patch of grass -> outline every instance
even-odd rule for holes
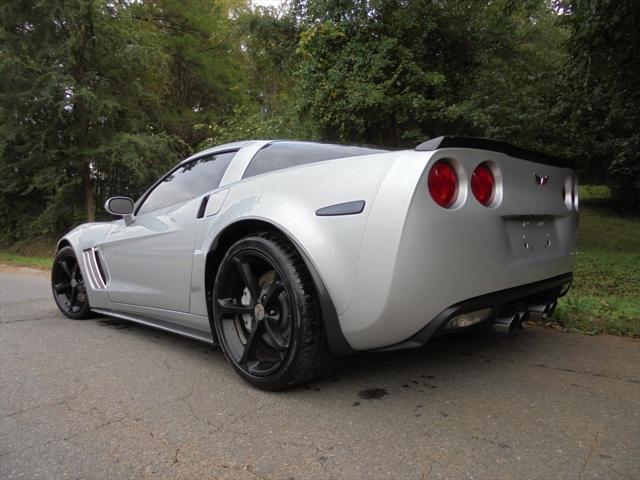
[[[609,187],[605,185],[583,185],[579,187],[579,196],[581,201],[589,203],[589,202],[598,200],[607,202],[606,201],[610,200],[611,194]]]
[[[41,269],[50,270],[52,263],[52,258],[31,256],[25,256],[8,253],[0,252],[0,264],[5,264],[15,266],[21,266]]]
[[[55,253],[57,241],[57,238],[44,237],[34,238],[35,239],[24,240],[9,244],[0,244],[0,250],[7,253],[28,257],[53,257]]]
[[[617,298],[613,297],[608,299],[593,296],[577,294],[573,291],[565,299],[561,299],[557,310],[552,319],[555,324],[568,331],[574,331],[589,334],[608,333],[629,336],[640,336],[640,320],[637,301]]]
[[[568,295],[560,300],[557,310],[552,319],[557,326],[569,331],[578,331],[591,334],[600,333],[608,333],[632,336],[640,336],[640,219],[616,216],[608,212],[586,207],[581,209],[577,258],[573,285]],[[608,188],[600,186],[583,186],[580,193],[588,200],[582,203],[583,207],[591,200],[599,200],[601,205],[608,201]]]

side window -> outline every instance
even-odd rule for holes
[[[149,194],[137,213],[142,214],[188,200],[218,187],[226,169],[237,152],[235,151],[202,157],[180,166],[167,175]]]
[[[372,154],[385,152],[385,150],[361,147],[294,141],[280,141],[267,145],[257,152],[249,164],[243,176],[245,178],[276,170],[333,159]]]

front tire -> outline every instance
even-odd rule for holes
[[[51,282],[54,299],[59,309],[66,317],[77,320],[90,318],[94,315],[91,311],[84,281],[76,256],[72,247],[68,246],[59,250],[56,255],[52,268],[51,275]]]
[[[241,239],[230,247],[221,262],[214,283],[213,300],[214,324],[218,339],[226,356],[238,374],[252,386],[265,390],[274,391],[290,389],[327,373],[333,357],[328,347],[314,285],[301,257],[291,243],[282,235],[263,231]]]

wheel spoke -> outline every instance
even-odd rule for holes
[[[243,281],[248,289],[253,299],[257,299],[259,294],[259,290],[257,281],[253,274],[253,273],[249,264],[246,260],[244,261],[238,257],[234,257],[233,260],[238,268]]]
[[[72,277],[72,273],[69,268],[69,267],[64,260],[59,260],[58,263],[62,268],[63,271],[68,278],[70,279],[74,278]]]
[[[280,281],[274,281],[267,286],[263,291],[262,296],[262,302],[266,307],[274,295],[278,293],[284,289],[284,284]]]
[[[71,284],[68,282],[61,282],[54,285],[54,289],[58,295],[64,292],[68,289],[70,288]]]
[[[69,309],[72,309],[76,304],[77,306],[76,298],[77,294],[77,290],[75,286],[73,288],[72,286],[71,292],[69,298],[70,302]]]
[[[76,263],[73,268],[71,272],[71,277],[72,279],[76,279],[76,276],[78,272],[79,268],[79,267],[78,263]]]
[[[239,315],[248,313],[252,313],[254,307],[251,305],[242,305],[231,303],[234,302],[230,299],[219,299],[218,303],[220,314],[224,315],[226,314]]]
[[[246,364],[251,356],[253,355],[258,343],[258,339],[260,335],[257,333],[260,329],[262,322],[255,322],[245,346],[242,356],[239,363]]]
[[[279,351],[286,351],[290,345],[288,343],[276,329],[272,327],[267,317],[264,321],[267,333],[274,345],[274,348]]]

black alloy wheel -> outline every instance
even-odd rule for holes
[[[69,318],[76,319],[84,319],[92,316],[89,304],[85,283],[75,253],[71,247],[64,247],[57,252],[52,268],[51,277],[52,287],[54,298],[58,307],[63,314]]]
[[[252,385],[265,390],[284,390],[308,381],[318,376],[320,364],[326,364],[331,357],[326,341],[313,284],[303,262],[294,247],[281,235],[263,232],[242,239],[232,245],[221,262],[215,280],[213,298],[214,325],[218,339],[228,359],[240,375]]]

